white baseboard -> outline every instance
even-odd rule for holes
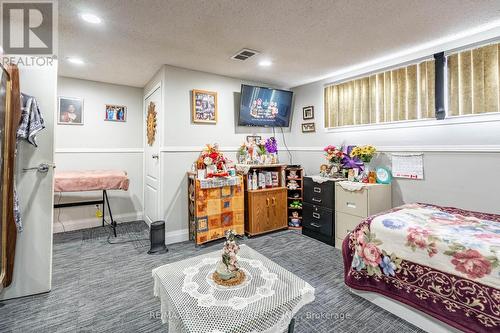
[[[182,230],[170,231],[172,232],[167,231],[165,235],[165,242],[166,244],[170,244],[177,243],[190,240],[189,239],[189,230],[187,229],[180,229]],[[166,227],[168,231],[168,224]]]
[[[94,218],[86,218],[74,220],[58,221],[54,220],[53,225],[53,233],[58,233],[77,230],[90,228],[102,226],[102,218],[92,217]],[[137,213],[131,213],[114,215],[113,218],[118,223],[133,221],[143,220],[143,215],[142,211]]]
[[[402,319],[416,326],[429,333],[460,333],[461,331],[437,319],[407,305],[377,293],[357,290],[349,288],[351,292],[392,313]]]

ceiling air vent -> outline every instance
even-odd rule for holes
[[[231,59],[235,60],[239,60],[244,61],[253,56],[257,54],[259,54],[259,52],[254,50],[248,49],[243,49],[239,51],[236,54],[231,57]]]

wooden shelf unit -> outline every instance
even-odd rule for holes
[[[303,188],[304,184],[303,183],[304,171],[302,167],[294,167],[290,166],[285,169],[285,177],[287,185],[289,181],[294,180],[298,183],[299,187],[293,190],[287,188],[287,207],[288,225],[289,229],[294,229],[294,230],[302,228],[302,208],[294,208],[290,207],[290,204],[295,201],[299,201],[303,204]],[[292,214],[295,211],[299,213],[299,217],[298,217],[301,222],[299,227],[296,227],[291,224]],[[291,177],[289,172],[293,170],[296,172],[297,177]],[[294,197],[297,193],[299,197]]]
[[[189,229],[189,239],[194,241],[197,246],[218,239],[224,238],[226,230],[232,230],[239,235],[244,235],[244,202],[243,177],[238,176],[240,179],[237,185],[210,188],[202,189],[200,180],[196,178],[196,174],[192,172],[187,172],[188,186],[188,207]]]
[[[245,232],[249,237],[287,228],[287,192],[285,180],[285,164],[276,164],[274,165],[255,165],[245,166],[245,168],[249,168],[248,172],[243,175],[244,179],[245,197]],[[278,186],[274,187],[254,190],[248,190],[248,175],[253,175],[254,169],[258,175],[258,172],[278,172]]]

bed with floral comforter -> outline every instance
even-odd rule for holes
[[[377,292],[411,306],[465,332],[500,332],[500,215],[488,214],[424,204],[408,204],[369,218],[362,222],[343,242],[343,249],[345,276],[345,284],[354,289]]]

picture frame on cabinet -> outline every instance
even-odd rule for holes
[[[202,90],[198,90],[194,89],[192,92],[192,122],[196,123],[217,124],[217,92],[214,92]]]
[[[303,123],[302,126],[302,132],[304,133],[308,133],[315,132],[315,123],[313,122],[311,123]]]
[[[251,144],[253,143],[257,143],[262,140],[262,137],[260,136],[253,135],[249,136],[246,136],[246,139],[247,143]]]
[[[306,106],[308,107],[303,107],[303,120],[315,119],[314,118],[314,106]]]

